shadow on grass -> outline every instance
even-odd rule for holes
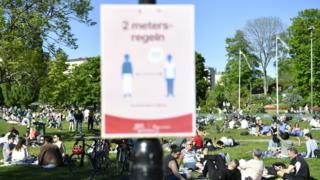
[[[0,179],[7,180],[23,179],[24,180],[39,180],[62,179],[67,179],[72,180],[70,179],[82,180],[93,179],[97,180],[101,179],[108,180],[120,180],[127,179],[127,177],[121,177],[115,174],[115,167],[110,168],[112,169],[102,171],[98,171],[93,174],[93,173],[90,169],[88,164],[85,164],[85,166],[81,168],[76,169],[71,173],[70,169],[66,166],[59,167],[51,169],[45,169],[41,167],[37,166],[18,166],[0,167]]]

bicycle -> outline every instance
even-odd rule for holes
[[[110,170],[111,164],[111,162],[109,158],[109,149],[110,145],[108,141],[104,140],[99,137],[87,137],[81,136],[79,137],[75,137],[76,141],[75,142],[72,150],[72,154],[67,159],[67,163],[69,167],[70,172],[74,175],[77,169],[78,169],[84,166],[84,158],[85,156],[88,161],[90,166],[90,175],[89,179],[93,179],[97,172],[102,171],[106,172]],[[86,140],[90,141],[91,140],[93,141],[91,145],[86,143]],[[80,142],[83,145],[79,145]]]
[[[128,172],[129,170],[130,161],[132,145],[128,141],[130,140],[124,140],[120,143],[118,144],[117,153],[117,171],[119,175],[122,175]]]

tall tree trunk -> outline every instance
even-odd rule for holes
[[[264,95],[267,95],[268,89],[267,74],[267,70],[265,67],[263,70],[263,74],[264,88]]]

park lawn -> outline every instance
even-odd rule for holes
[[[221,149],[223,150],[214,151],[214,153],[218,153],[222,152],[225,153],[229,153],[231,159],[251,159],[251,151],[256,148],[260,148],[262,151],[266,151],[268,146],[268,141],[272,137],[264,136],[242,136],[239,134],[245,130],[237,129],[226,129],[224,133],[219,133],[210,126],[206,126],[204,130],[209,138],[214,138],[218,139],[223,136],[230,136],[240,143],[240,145],[233,147],[229,147]],[[320,179],[320,159],[314,158],[309,158],[305,160],[308,162],[310,168],[311,176],[317,179]],[[288,164],[289,160],[283,160],[275,158],[263,158],[265,166],[270,166],[276,162],[283,162]],[[305,141],[303,137],[300,137],[301,142],[301,146],[295,146],[299,152],[306,152]],[[312,134],[314,139],[320,141],[320,130],[311,130],[311,134]],[[299,122],[301,129],[308,128],[308,124],[304,122]],[[265,121],[264,119],[263,124],[270,124],[270,121]],[[293,121],[289,123],[292,125],[298,121]],[[218,122],[218,126],[221,127],[222,122]],[[291,137],[295,142],[296,138]]]
[[[67,167],[61,167],[53,169],[45,169],[38,167],[15,166],[7,167],[0,167],[0,179],[64,179],[88,179],[90,173],[87,165],[75,173],[72,174]],[[255,148],[259,148],[264,151],[267,149],[268,140],[271,137],[263,136],[256,137],[254,136],[241,136],[240,133],[244,130],[233,130],[227,129],[224,133],[219,133],[208,125],[205,129],[208,138],[219,138],[223,136],[231,136],[241,143],[237,147],[225,148],[222,150],[212,152],[214,153],[218,153],[222,152],[230,154],[231,159],[251,159],[251,151]],[[69,126],[67,122],[63,122],[63,129],[60,133],[67,148],[67,154],[70,154],[74,141],[73,137],[75,134],[65,129]],[[320,159],[312,158],[314,159],[306,159],[310,167],[311,175],[315,178],[320,179]],[[20,133],[24,133],[26,128],[22,126],[8,124],[1,120],[0,121],[0,134],[7,132],[10,127],[16,127]],[[120,179],[120,176],[112,176],[116,173],[104,174],[106,173],[98,173],[95,177],[95,179]],[[283,162],[288,163],[288,160],[283,160],[272,158],[265,158],[264,162],[266,166],[270,166],[273,162]],[[30,154],[37,156],[40,148],[28,147]],[[300,138],[302,145],[297,147],[298,151],[302,152],[306,150],[303,138]],[[50,129],[46,128],[46,135],[52,135],[57,132],[57,129]],[[95,134],[94,132],[88,132],[86,124],[84,124],[84,134],[87,136],[91,136]],[[320,131],[311,131],[315,139],[320,140]],[[111,159],[115,165],[115,154],[111,154]],[[307,127],[307,123],[299,123],[302,128]],[[115,172],[115,167],[113,164],[112,171]],[[222,122],[218,122],[218,126],[221,126]],[[0,149],[0,153],[2,154],[2,149]],[[166,155],[169,152],[165,152]]]

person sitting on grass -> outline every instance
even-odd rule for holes
[[[186,175],[184,174],[180,174],[179,171],[179,165],[177,161],[177,159],[180,155],[181,152],[179,147],[175,144],[174,144],[170,146],[171,152],[170,154],[165,157],[164,164],[164,179],[167,180],[184,180],[186,179]]]
[[[201,163],[198,163],[197,160],[196,152],[193,149],[193,143],[192,141],[188,141],[187,140],[185,149],[182,150],[179,161],[181,164],[181,162],[183,163],[183,167],[187,169],[196,170],[196,168],[202,168]]]
[[[225,161],[224,157],[219,154],[214,154],[214,155],[206,153],[203,158],[202,160],[204,165],[202,170],[202,174],[199,176],[202,178],[206,178],[208,173],[210,179],[221,179],[222,176],[222,172],[226,169]]]
[[[33,163],[36,159],[34,156],[34,158],[29,156],[29,155],[26,144],[26,140],[25,138],[19,137],[19,140],[17,144],[13,150],[12,153],[12,163],[19,164],[29,164]]]
[[[9,164],[11,162],[12,158],[12,152],[15,146],[14,142],[15,136],[12,134],[11,133],[8,137],[7,142],[6,141],[3,145],[3,151],[2,149],[3,155],[3,159],[5,164]]]
[[[240,166],[242,177],[243,180],[246,180],[250,178],[252,180],[261,180],[263,174],[264,168],[264,164],[262,160],[262,151],[258,148],[252,152],[253,159],[249,160],[250,161],[240,160]]]
[[[37,128],[30,128],[29,137],[30,142],[38,140],[37,139],[37,137],[41,134],[35,129]]]
[[[315,117],[311,119],[309,124],[311,124],[309,125],[313,128],[320,128],[320,120],[317,116],[317,118]]]
[[[288,132],[286,132],[280,135],[280,136],[278,135],[279,140],[280,138],[281,150],[281,154],[278,156],[281,158],[287,158],[288,156],[288,149],[294,146],[295,145],[296,145],[300,146],[301,144],[300,140],[297,136],[298,142],[291,141],[289,138],[290,138],[290,136]]]
[[[248,129],[249,127],[249,123],[247,119],[246,118],[242,118],[242,120],[240,122],[241,125],[240,126],[241,129]],[[248,116],[248,118],[249,118],[249,117]]]
[[[272,137],[269,141],[268,147],[268,151],[276,151],[280,148],[281,144],[280,143],[280,139],[276,136],[278,135],[272,135]]]
[[[289,148],[288,151],[288,155],[291,160],[289,166],[285,169],[281,167],[277,167],[275,168],[277,171],[277,175],[284,178],[284,179],[295,180],[309,180],[310,178],[310,174],[309,167],[307,163],[303,158],[302,156],[298,155],[298,151],[294,148]]]
[[[11,127],[7,133],[6,133],[4,137],[6,141],[7,139],[8,141],[8,138],[11,134],[14,138],[14,142],[12,143],[17,144],[19,135],[19,132],[16,128],[12,127]]]
[[[22,162],[27,159],[28,155],[29,155],[27,149],[26,144],[26,140],[24,138],[20,137],[19,136],[19,140],[17,144],[13,150],[12,153],[12,162],[13,162],[17,163]]]
[[[315,157],[314,151],[319,148],[318,147],[316,140],[314,140],[311,134],[312,133],[308,133],[306,134],[305,135],[306,144],[307,152],[305,156],[306,158],[310,158]]]
[[[303,132],[300,127],[299,124],[300,123],[295,123],[294,126],[291,131],[290,135],[295,136],[303,136]]]
[[[264,135],[270,135],[271,133],[271,126],[267,125],[265,125],[262,127],[261,134]]]
[[[38,165],[43,166],[53,167],[60,166],[63,164],[63,160],[60,150],[57,146],[52,144],[52,137],[50,136],[46,136],[40,139],[43,143],[43,144],[40,149],[40,152],[38,158]]]
[[[195,150],[201,149],[203,146],[203,140],[201,136],[198,131],[199,130],[196,130],[196,134],[193,138],[194,146]]]
[[[53,142],[54,142],[53,144],[57,146],[59,149],[61,153],[62,157],[64,157],[66,152],[66,147],[64,143],[62,142],[61,135],[59,134],[55,134],[53,137]]]
[[[228,164],[226,169],[224,170],[223,170],[222,174],[222,178],[220,179],[225,180],[241,180],[241,173],[239,169],[238,170],[239,165],[239,161],[236,159],[233,160],[228,163]]]

